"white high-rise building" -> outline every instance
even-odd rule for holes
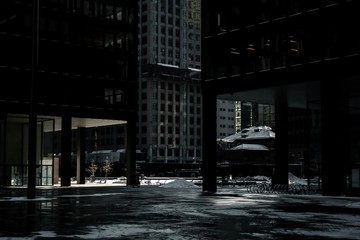
[[[226,137],[235,133],[236,113],[236,102],[234,101],[221,99],[217,99],[217,138],[222,138]]]

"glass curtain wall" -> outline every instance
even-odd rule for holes
[[[203,62],[203,81],[205,86],[213,86],[219,94],[240,94],[251,89],[256,95],[256,89],[269,87],[275,89],[280,86],[285,88],[273,96],[274,101],[289,104],[288,129],[289,146],[284,148],[289,149],[290,159],[299,152],[304,164],[303,174],[310,178],[321,177],[324,194],[343,194],[345,190],[360,190],[359,118],[360,96],[358,66],[360,51],[360,37],[355,35],[360,16],[357,12],[359,8],[359,2],[350,0],[346,1],[335,0],[309,1],[294,0],[288,1],[257,0],[239,1],[233,0],[228,4],[206,3],[204,15]],[[289,103],[296,103],[301,88],[296,88],[294,92],[288,90],[291,85],[303,83],[309,94],[305,95],[301,108],[294,107]],[[314,99],[310,90],[313,85],[305,86],[314,80],[321,86]],[[260,100],[266,101],[266,96],[259,96]],[[246,97],[233,100],[246,100]],[[345,17],[333,18],[341,15]]]
[[[1,185],[21,186],[27,184],[28,174],[28,118],[24,117],[20,117],[9,117],[1,121],[0,141],[1,145],[0,179]],[[36,166],[36,185],[53,185],[53,155],[44,152],[44,144],[48,144],[52,146],[52,138],[45,137],[45,132],[54,132],[54,120],[48,119],[38,119],[37,130],[37,149],[36,153],[37,157]]]

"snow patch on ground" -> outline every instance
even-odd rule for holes
[[[160,187],[167,188],[199,188],[199,186],[195,185],[195,184],[184,179],[178,178],[180,179],[176,179],[163,185],[158,186]]]

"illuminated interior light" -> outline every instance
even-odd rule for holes
[[[249,43],[246,49],[246,50],[251,51],[255,51],[255,49],[254,45],[250,43],[250,45]]]

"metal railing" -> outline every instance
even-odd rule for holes
[[[274,184],[266,182],[262,182],[264,183],[254,183],[246,185],[246,188],[249,193],[271,194],[306,194],[315,193],[319,191],[315,188],[312,188],[311,186],[300,184]]]

